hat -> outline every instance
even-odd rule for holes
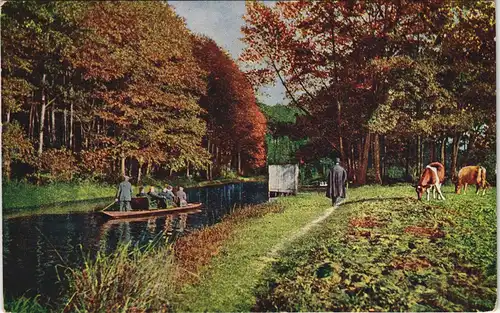
[[[336,157],[335,159],[335,163],[340,163],[340,158]]]

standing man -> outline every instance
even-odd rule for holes
[[[331,198],[333,206],[338,206],[346,197],[346,192],[345,188],[347,179],[347,174],[344,168],[340,164],[340,159],[335,157],[335,164],[333,168],[329,172],[327,182],[327,186],[326,197]]]
[[[117,192],[115,201],[119,203],[120,211],[131,211],[131,207],[130,203],[132,198],[132,187],[129,181],[130,177],[128,176],[124,176],[124,181],[121,182],[118,187],[118,191]]]

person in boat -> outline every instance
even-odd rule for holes
[[[119,207],[120,211],[131,211],[132,189],[132,187],[129,181],[130,177],[125,175],[123,181],[119,184],[115,199],[116,202],[119,202]]]
[[[156,193],[155,188],[154,186],[151,186],[149,191],[147,194],[150,198],[152,201],[156,203],[157,208],[166,208],[166,198],[160,194],[158,193]]]
[[[327,186],[326,197],[331,198],[333,207],[338,206],[346,197],[346,191],[347,173],[345,169],[340,165],[340,159],[336,157],[334,168],[330,169],[327,180]]]
[[[141,188],[140,186],[140,190],[139,193],[135,196],[138,197],[147,197],[147,193],[145,192],[145,188],[143,185]]]
[[[186,206],[187,204],[187,196],[185,192],[183,191],[183,187],[179,187],[179,190],[177,192],[177,197],[179,202],[179,206]]]
[[[174,194],[171,186],[168,186],[163,189],[163,190],[159,195],[165,198],[168,206],[172,205],[174,202],[175,195]]]

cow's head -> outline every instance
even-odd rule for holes
[[[424,193],[426,188],[421,185],[418,185],[415,187],[416,191],[418,200],[422,200],[421,199]]]

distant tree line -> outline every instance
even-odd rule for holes
[[[145,177],[183,173],[189,176],[195,171],[205,178],[211,179],[228,170],[246,173],[265,165],[265,144],[266,120],[256,104],[254,91],[250,82],[227,54],[210,39],[192,34],[183,21],[166,2],[62,2],[9,1],[2,6],[2,146],[4,178],[28,178],[34,181],[68,181],[78,177],[112,181],[122,174],[132,175],[139,183]]]
[[[248,45],[239,59],[252,66],[247,73],[255,88],[272,83],[276,78],[281,81],[293,106],[301,111],[295,123],[296,133],[309,140],[295,160],[300,160],[301,156],[319,159],[334,152],[344,160],[351,180],[361,184],[366,184],[370,166],[374,169],[373,180],[379,183],[392,165],[403,166],[406,176],[418,175],[427,160],[440,161],[446,164],[448,178],[455,176],[459,167],[466,164],[483,164],[494,179],[496,114],[495,99],[495,3],[483,1],[358,1],[300,2],[280,1],[273,6],[257,1],[247,2],[243,41]]]

